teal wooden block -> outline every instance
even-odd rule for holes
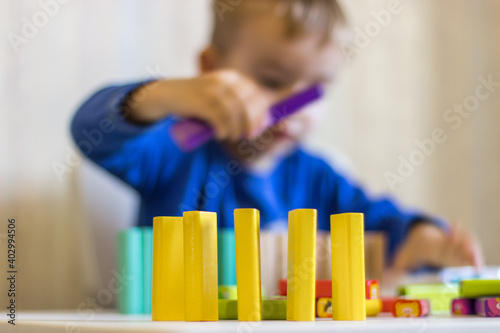
[[[143,259],[142,242],[143,234],[141,229],[137,227],[133,227],[119,232],[117,241],[118,245],[118,265],[117,269],[120,275],[125,277],[124,282],[118,286],[118,312],[128,314],[142,314],[144,310],[143,281]]]
[[[143,236],[142,240],[143,242],[142,246],[143,256],[143,284],[144,306],[144,314],[151,314],[152,296],[152,268],[153,238],[152,227],[143,227],[142,230]]]
[[[236,267],[235,246],[235,242],[234,229],[218,229],[217,241],[218,259],[218,285],[236,285]]]

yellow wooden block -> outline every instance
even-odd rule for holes
[[[157,321],[185,320],[184,307],[184,260],[183,253],[184,249],[183,244],[183,217],[155,217],[153,220],[153,247],[152,314],[152,320]]]
[[[238,320],[243,321],[258,321],[262,320],[261,301],[261,284],[260,261],[260,215],[258,210],[254,209],[234,209],[234,228],[235,234],[236,256],[237,291],[238,297]]]
[[[331,244],[332,276],[332,318],[335,320],[366,320],[364,254],[364,216],[360,213],[346,213],[344,214],[331,215]]]
[[[297,209],[289,212],[288,223],[288,256],[287,279],[287,320],[300,321],[315,321],[316,258],[316,240],[317,218],[317,211],[313,209]]]
[[[212,212],[190,211],[183,214],[184,257],[185,297],[185,321],[218,321],[218,287],[217,264],[217,214]]]

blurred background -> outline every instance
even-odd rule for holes
[[[78,105],[95,90],[110,83],[122,83],[154,77],[185,77],[197,74],[197,54],[207,41],[211,23],[208,0],[72,0],[4,0],[0,12],[0,130],[1,173],[0,196],[0,260],[5,273],[7,218],[17,218],[18,305],[22,308],[76,308],[113,276],[116,230],[134,224],[137,198],[134,192],[78,156],[69,134],[69,122]],[[338,161],[373,194],[388,194],[398,198],[402,205],[421,208],[440,216],[459,221],[476,234],[483,246],[487,264],[500,264],[500,111],[500,41],[500,2],[496,0],[419,0],[351,0],[342,2],[349,17],[354,38],[352,43],[344,45],[346,65],[328,97],[331,112],[307,144]],[[434,131],[441,131],[443,139],[430,145]],[[6,280],[2,277],[0,299],[6,296]],[[379,14],[391,8],[399,8],[387,17]],[[462,114],[453,112],[463,106]]]

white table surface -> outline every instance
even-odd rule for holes
[[[0,323],[0,332],[35,333],[71,333],[104,332],[108,333],[117,332],[302,332],[310,333],[317,332],[435,332],[471,333],[500,332],[500,318],[485,318],[474,316],[461,317],[448,315],[432,316],[421,318],[394,318],[389,314],[380,314],[376,317],[369,318],[364,322],[343,322],[324,319],[318,319],[314,322],[298,322],[276,321],[248,322],[229,321],[207,322],[152,322],[149,315],[123,315],[111,312],[90,313],[78,314],[66,311],[32,311],[18,313],[15,326],[9,325],[4,317]]]

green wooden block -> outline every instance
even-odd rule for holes
[[[278,300],[262,300],[262,320],[286,320],[286,299],[282,299]],[[231,300],[219,299],[219,320],[238,320],[238,313],[237,300]]]
[[[500,280],[464,280],[460,282],[460,291],[461,297],[470,298],[475,298],[485,296],[500,296]]]
[[[238,316],[237,304],[237,300],[221,299],[220,298],[218,303],[219,309],[219,320],[237,320]]]
[[[271,300],[262,300],[262,316],[263,320],[286,320],[286,309],[287,303],[286,299],[275,300]]]
[[[220,285],[218,287],[218,297],[219,299],[236,300],[237,298],[237,287],[236,285],[232,286]]]
[[[237,286],[235,285],[230,286],[224,285],[219,285],[218,288],[218,298],[221,299],[237,299]],[[261,287],[261,297],[264,299],[266,296],[264,287]]]
[[[120,285],[118,289],[118,312],[128,314],[142,314],[144,310],[143,281],[143,262],[142,239],[143,232],[139,227],[134,227],[118,232],[118,265],[117,269],[119,274],[126,277],[125,282]]]
[[[143,261],[143,285],[144,307],[144,314],[151,314],[152,298],[152,258],[153,246],[152,242],[153,240],[152,227],[143,227],[142,230],[143,235],[142,239]]]
[[[458,297],[459,294],[458,285],[454,284],[414,284],[400,287],[399,291],[399,295],[407,296],[412,298],[421,299],[429,299],[432,313],[441,312],[449,312],[451,308],[451,303],[454,298]]]
[[[218,285],[236,285],[236,265],[235,246],[235,242],[234,229],[228,229],[218,229],[217,241],[218,261]]]

